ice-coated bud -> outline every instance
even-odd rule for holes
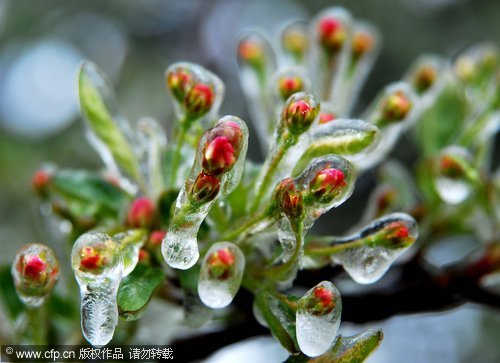
[[[221,280],[224,280],[230,277],[235,261],[233,253],[227,248],[221,248],[210,255],[207,262],[209,275],[213,278]]]
[[[424,65],[415,72],[413,79],[413,83],[416,90],[420,93],[427,91],[434,83],[437,77],[437,72],[435,67],[430,65]]]
[[[300,350],[308,356],[315,357],[325,353],[332,345],[335,340],[340,323],[342,308],[342,304],[340,294],[336,287],[329,281],[323,281],[305,293],[303,297],[298,302],[296,316],[296,328],[297,340]]]
[[[382,103],[381,108],[381,112],[382,116],[386,121],[391,122],[396,122],[404,119],[412,108],[412,104],[409,98],[401,91],[396,91],[387,97]]]
[[[283,108],[282,119],[287,128],[292,134],[299,135],[308,130],[311,126],[319,112],[320,108],[320,104],[313,95],[305,92],[300,92],[294,94],[288,99]]]
[[[439,170],[440,174],[446,177],[453,179],[462,178],[465,172],[463,165],[455,158],[451,155],[443,154],[439,161]]]
[[[255,68],[262,67],[265,62],[265,53],[264,49],[263,44],[256,39],[248,38],[250,39],[244,39],[239,43],[238,50],[238,57],[240,61],[246,63]]]
[[[32,243],[24,246],[18,251],[14,260],[11,271],[17,293],[21,300],[29,307],[37,307],[43,304],[47,296],[52,290],[58,279],[59,275],[59,263],[55,255],[51,249],[43,244]]]
[[[216,197],[219,192],[220,188],[220,182],[218,178],[212,175],[201,172],[198,176],[188,193],[189,198],[193,202],[202,204],[211,201]]]
[[[208,84],[198,83],[191,88],[186,95],[184,101],[184,105],[188,114],[192,117],[200,117],[204,115],[209,112],[213,104],[214,100],[214,91]]]
[[[398,249],[407,247],[412,244],[415,240],[414,236],[410,234],[410,229],[404,222],[395,221],[386,225],[385,235],[386,243],[383,244],[389,248],[394,248]]]
[[[47,194],[47,190],[51,181],[52,177],[51,173],[46,170],[40,170],[36,171],[32,178],[32,185],[33,189],[37,194],[41,196],[45,196]]]
[[[326,16],[319,20],[317,31],[320,43],[323,47],[326,52],[330,53],[334,53],[338,51],[343,45],[347,38],[347,32],[345,27],[343,23],[338,19],[332,16]]]
[[[328,168],[318,172],[314,178],[309,185],[309,194],[317,201],[321,203],[328,203],[335,198],[341,193],[343,192],[343,189],[346,184],[344,174],[341,170],[333,168]]]
[[[302,216],[304,212],[303,199],[302,193],[300,193],[297,189],[293,178],[287,178],[278,183],[275,189],[275,195],[274,199],[278,204],[278,208],[279,212],[285,214],[289,218],[298,218]]]
[[[203,149],[203,156],[202,167],[206,173],[217,176],[230,170],[233,166],[241,151],[243,140],[243,135],[239,125],[237,123],[229,121],[229,122],[220,123],[210,130],[208,131],[207,141]]]
[[[303,81],[300,77],[281,77],[278,82],[279,82],[278,86],[280,95],[283,100],[287,99],[293,94],[304,90],[304,86]]]
[[[374,46],[374,39],[372,35],[365,31],[359,31],[354,34],[353,38],[352,51],[352,55],[355,61],[364,55],[372,50]]]
[[[201,267],[198,285],[198,293],[201,300],[206,306],[216,309],[225,307],[231,303],[239,288],[242,280],[245,264],[244,256],[240,249],[234,244],[227,242],[218,242],[211,247],[206,254]]]
[[[287,53],[291,55],[298,61],[303,59],[309,47],[309,41],[307,33],[307,24],[304,22],[295,22],[288,25],[283,31],[281,39],[283,50]]]
[[[155,207],[153,202],[149,199],[145,197],[139,197],[133,201],[129,209],[126,220],[128,225],[135,228],[145,228],[150,227],[154,223],[155,217]]]
[[[336,119],[336,115],[334,113],[330,112],[321,112],[319,116],[319,124],[323,124],[328,123],[335,120]]]
[[[170,90],[172,94],[178,102],[183,102],[188,92],[192,87],[195,80],[192,73],[187,69],[181,66],[176,68],[172,69],[167,72],[166,79],[167,86]]]

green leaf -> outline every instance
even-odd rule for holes
[[[383,338],[383,333],[381,329],[371,329],[357,335],[349,337],[338,336],[331,350],[328,352],[316,358],[310,358],[302,354],[295,357],[291,357],[285,362],[290,363],[360,363],[365,361],[371,353],[373,353],[380,345]]]
[[[101,155],[105,161],[111,156],[119,167],[136,180],[141,180],[139,163],[128,140],[124,131],[124,125],[120,125],[120,121],[123,122],[116,114],[114,103],[114,97],[110,86],[108,82],[95,65],[89,62],[84,62],[81,67],[79,74],[79,95],[81,108],[82,112],[93,135],[97,140],[99,144],[97,150]],[[102,155],[102,153],[108,154],[110,155]]]
[[[353,155],[361,152],[374,145],[378,141],[379,131],[377,127],[360,120],[348,119],[340,119],[329,123],[318,126],[314,131],[312,136],[313,140],[296,165],[292,174],[295,176],[304,170],[311,162],[315,158],[330,154],[347,155]]]
[[[296,338],[295,315],[294,303],[288,299],[283,295],[274,295],[271,291],[264,290],[257,293],[255,297],[257,306],[260,310],[270,329],[273,335],[277,338],[281,345],[291,353],[296,354],[300,352]]]
[[[117,296],[120,318],[127,320],[136,320],[142,315],[155,290],[164,280],[164,275],[161,269],[152,267],[142,263],[137,265],[133,272],[121,280]]]
[[[8,314],[11,319],[14,320],[21,314],[24,309],[24,306],[18,297],[15,288],[11,274],[11,270],[10,266],[2,266],[0,269],[0,297],[2,298]]]

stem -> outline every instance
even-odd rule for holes
[[[188,129],[187,125],[189,120],[185,119],[180,122],[180,128],[179,133],[177,137],[177,141],[176,146],[173,157],[171,167],[170,179],[168,185],[170,185],[173,189],[175,186],[181,155],[182,146],[183,146]]]
[[[245,236],[250,232],[249,230],[254,226],[268,217],[268,213],[263,213],[257,214],[253,217],[249,219],[237,229],[230,232],[230,233],[223,235],[222,239],[225,240],[232,240],[238,237],[242,234]]]
[[[26,308],[24,315],[22,316],[19,324],[17,328],[18,341],[23,344],[27,344],[40,345],[46,344],[46,340],[47,326],[45,319],[45,304],[41,306],[36,308]]]
[[[354,248],[362,247],[365,243],[361,238],[357,240],[353,240],[341,243],[326,247],[314,248],[309,249],[305,251],[305,254],[310,255],[324,255],[329,256],[334,254],[339,253],[347,249]]]
[[[258,189],[255,194],[253,202],[250,208],[250,212],[255,212],[261,204],[262,199],[265,195],[269,188],[271,182],[277,171],[279,165],[284,156],[288,150],[296,142],[288,142],[286,135],[284,142],[278,149],[274,154],[270,162],[265,164],[262,170],[256,183]]]

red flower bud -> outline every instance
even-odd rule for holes
[[[321,112],[319,118],[319,124],[324,124],[335,120],[336,118],[335,114],[333,113],[325,112]]]
[[[343,189],[346,184],[344,174],[341,170],[333,168],[330,168],[319,171],[314,178],[309,184],[310,193],[318,202],[323,203],[327,203],[333,200]]]
[[[423,66],[415,73],[413,81],[416,90],[420,93],[427,91],[434,83],[437,77],[437,72],[435,68],[431,66]]]
[[[301,92],[293,95],[288,99],[283,109],[282,118],[289,131],[294,134],[299,135],[308,130],[314,121],[319,112],[319,105],[313,96],[306,93]]]
[[[229,139],[224,136],[218,136],[208,143],[203,150],[203,158],[202,165],[204,170],[211,174],[217,175],[229,171],[236,161],[235,150]]]
[[[280,96],[284,100],[288,99],[291,95],[304,89],[304,85],[302,79],[299,77],[284,76],[278,80],[278,88]]]
[[[138,261],[141,262],[149,262],[150,260],[150,255],[148,251],[142,248],[139,251],[139,257]]]
[[[230,277],[235,263],[235,259],[233,253],[227,248],[222,248],[215,252],[210,255],[208,259],[208,270],[211,277],[221,280],[225,280]]]
[[[190,189],[189,193],[189,197],[191,201],[196,202],[201,204],[206,203],[212,201],[216,197],[219,192],[220,188],[220,180],[216,177],[202,172],[198,176],[196,180]]]
[[[51,181],[51,177],[50,173],[44,170],[40,170],[34,173],[32,180],[32,186],[34,191],[41,196],[45,196],[46,195],[49,184]]]
[[[285,214],[288,218],[298,218],[302,216],[304,211],[303,204],[303,198],[301,193],[296,190],[295,184],[293,178],[286,178],[279,183],[276,188],[275,196],[275,200],[277,201],[280,212]]]
[[[166,232],[164,231],[158,230],[152,232],[149,237],[149,241],[152,246],[157,246],[161,244],[166,235]]]
[[[414,241],[413,240],[410,235],[410,232],[407,226],[402,223],[398,222],[392,222],[386,226],[385,239],[388,243],[389,247],[396,248],[402,248],[407,246]]]
[[[365,54],[372,50],[374,44],[374,40],[372,36],[368,33],[364,31],[361,31],[354,34],[353,40],[352,51],[353,58],[356,60],[360,58]]]
[[[198,83],[191,88],[187,93],[184,99],[184,105],[187,113],[192,117],[200,117],[204,115],[209,112],[212,106],[214,101],[214,97],[213,90],[210,86],[202,83]]]
[[[178,102],[183,102],[188,92],[192,87],[194,81],[192,74],[188,71],[182,68],[177,68],[167,74],[167,85],[171,92]]]
[[[408,97],[401,91],[396,91],[385,99],[381,106],[382,117],[387,121],[391,122],[403,120],[407,115],[412,107],[412,104]]]
[[[320,20],[318,27],[318,32],[319,40],[321,44],[328,53],[333,53],[338,51],[343,45],[347,37],[347,33],[345,28],[341,21],[333,17],[327,16]]]
[[[238,55],[239,59],[247,63],[253,67],[261,67],[264,62],[264,50],[263,45],[259,42],[255,40],[251,39],[247,39],[240,42],[238,49]]]
[[[464,176],[464,170],[462,165],[454,158],[448,155],[443,155],[440,160],[440,164],[439,165],[440,169],[440,173],[445,176],[453,179],[460,178]]]
[[[104,268],[107,263],[107,259],[100,255],[98,251],[94,248],[90,247],[85,247],[80,250],[80,269],[87,272],[91,272],[96,273]]]
[[[155,207],[152,201],[145,197],[141,197],[133,201],[129,209],[127,216],[127,224],[132,227],[137,228],[145,228],[150,227],[154,223],[155,215]]]
[[[309,298],[306,307],[307,310],[314,315],[325,315],[331,312],[335,308],[336,304],[334,297],[333,292],[326,288],[321,286],[314,288],[313,293]]]
[[[46,266],[45,262],[40,259],[40,257],[35,255],[36,256],[25,256],[23,259],[23,263],[24,267],[22,272],[26,279],[37,281],[41,281],[44,277],[47,266]]]

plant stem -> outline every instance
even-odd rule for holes
[[[336,244],[332,246],[316,248],[312,248],[307,250],[305,250],[305,254],[310,255],[325,255],[329,256],[334,254],[339,253],[347,249],[353,248],[357,248],[361,247],[366,243],[361,238],[356,240],[347,241],[345,242]]]
[[[251,218],[249,219],[238,228],[234,230],[227,234],[223,235],[222,239],[225,240],[232,240],[238,237],[243,234],[243,236],[246,236],[251,228],[268,217],[268,213],[264,212],[265,213],[260,213],[255,215]]]
[[[175,188],[176,179],[180,161],[181,157],[181,151],[185,140],[186,134],[189,128],[187,125],[189,120],[185,119],[180,121],[180,128],[179,132],[177,136],[177,141],[176,146],[173,157],[171,167],[170,179],[168,184],[171,188]]]

